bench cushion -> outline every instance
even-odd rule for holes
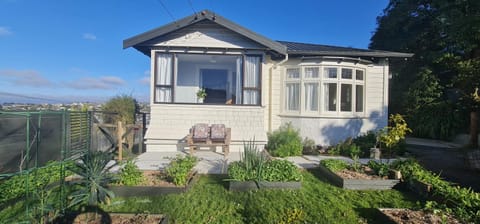
[[[208,124],[202,123],[198,123],[200,124],[195,124],[193,128],[193,135],[192,137],[194,141],[206,141],[209,136],[209,131]]]
[[[226,136],[226,129],[224,124],[212,124],[211,127],[211,140],[214,141],[224,141]]]

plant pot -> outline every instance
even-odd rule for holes
[[[375,148],[371,148],[370,151],[370,158],[372,159],[379,160],[381,155],[381,150],[379,148],[373,147]]]
[[[204,102],[204,98],[198,98],[197,101],[197,103],[203,103]]]

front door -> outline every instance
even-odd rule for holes
[[[226,103],[227,97],[227,82],[228,70],[222,69],[200,69],[201,77],[201,88],[205,89],[207,95],[205,99],[204,98],[204,103],[211,103],[222,104]]]

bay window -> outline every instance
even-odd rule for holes
[[[193,103],[231,105],[261,105],[261,69],[262,57],[258,55],[243,55],[189,54],[183,53],[173,54],[156,52],[155,57],[154,103]]]
[[[343,116],[354,115],[359,115],[364,112],[365,96],[364,92],[365,78],[365,74],[364,69],[354,67],[332,66],[302,66],[298,67],[291,67],[286,69],[284,99],[284,108],[286,113],[314,115],[329,115],[338,114]]]

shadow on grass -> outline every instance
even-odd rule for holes
[[[394,222],[388,218],[381,212],[378,209],[374,208],[354,208],[355,211],[363,218],[370,224],[395,224],[395,222]]]
[[[228,175],[224,174],[209,174],[204,176],[208,177],[206,179],[206,183],[209,184],[219,185],[223,187],[224,189],[228,191],[229,187]]]
[[[306,169],[306,170],[319,180],[328,184],[332,184],[331,183],[325,176],[324,177],[318,167],[314,167],[316,168],[312,168]]]

